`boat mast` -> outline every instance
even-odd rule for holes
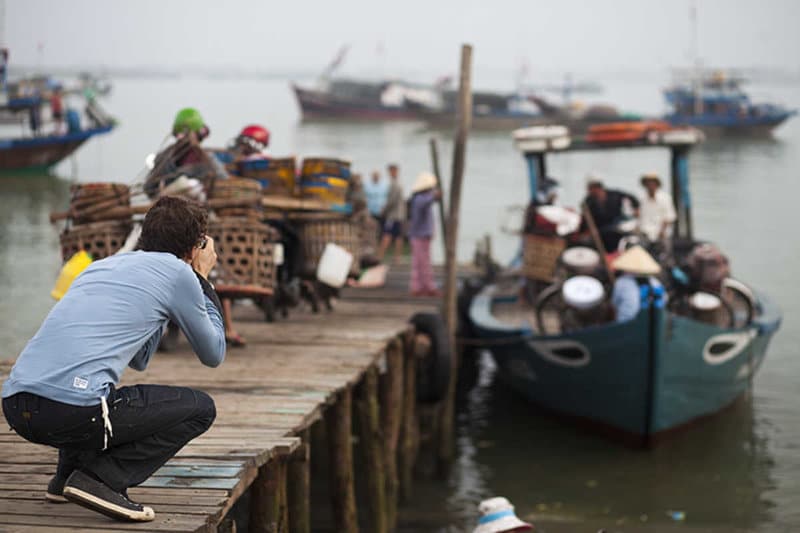
[[[676,145],[671,147],[671,181],[673,201],[676,209],[677,219],[675,223],[675,236],[685,238],[690,240],[693,239],[693,232],[691,210],[691,196],[689,186],[689,179],[688,156],[691,145]]]
[[[696,1],[693,0],[690,6],[690,18],[691,24],[690,51],[691,59],[693,63],[694,71],[692,74],[692,79],[694,102],[694,111],[695,115],[699,115],[703,113],[703,102],[701,97],[702,83],[702,72],[698,50],[698,39],[697,10]]]

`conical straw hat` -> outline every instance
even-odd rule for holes
[[[418,175],[412,189],[412,193],[420,192],[437,187],[437,181],[436,176],[429,172],[423,172]]]
[[[653,275],[658,274],[661,270],[660,266],[645,249],[638,245],[632,247],[623,253],[612,262],[612,269],[627,272],[632,274],[649,275]]]

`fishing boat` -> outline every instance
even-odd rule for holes
[[[68,157],[84,143],[92,137],[110,132],[115,124],[114,120],[106,114],[95,100],[85,100],[83,117],[80,112],[64,102],[63,121],[43,121],[43,111],[49,112],[51,90],[33,90],[29,87],[17,84],[9,85],[10,90],[0,93],[0,171],[27,169],[47,169]],[[24,93],[17,90],[21,88],[31,92]]]
[[[578,103],[556,104],[535,93],[507,93],[482,91],[473,93],[472,128],[477,130],[498,131],[510,131],[524,127],[540,125],[557,124],[566,126],[574,133],[583,133],[593,125],[614,122],[634,122],[643,119],[639,115],[621,112],[612,106],[606,105],[594,105],[584,106]],[[447,91],[442,94],[442,104],[437,107],[420,107],[420,113],[431,128],[451,128],[456,118],[457,96],[456,91]]]
[[[465,284],[473,296],[464,298],[468,330],[490,349],[498,365],[500,379],[545,410],[592,427],[634,445],[651,446],[670,433],[723,410],[752,387],[752,378],[763,362],[770,340],[781,324],[781,312],[765,294],[731,277],[724,277],[718,289],[699,289],[691,279],[698,272],[686,271],[686,257],[708,247],[693,236],[688,157],[690,150],[703,136],[694,128],[652,130],[648,135],[627,138],[613,137],[587,141],[585,137],[572,137],[565,127],[535,127],[514,131],[514,141],[526,160],[531,198],[535,200],[540,181],[547,175],[547,156],[574,151],[659,148],[671,154],[671,185],[678,219],[674,228],[672,268],[664,262],[662,285],[641,285],[641,308],[632,320],[621,322],[595,316],[590,320],[575,320],[592,307],[573,308],[575,292],[568,298],[567,284],[579,289],[578,300],[590,294],[600,306],[610,306],[611,280],[571,273],[565,265],[582,263],[574,257],[595,255],[606,265],[600,238],[591,239],[596,248],[573,253],[571,262],[566,260],[569,251],[580,249],[569,240],[578,233],[553,237],[526,234],[523,251],[506,272],[482,285]],[[712,320],[702,309],[717,309]],[[531,201],[537,215],[544,209]],[[607,265],[599,270],[613,275]]]
[[[773,103],[754,103],[742,88],[743,78],[726,76],[724,72],[718,71],[707,77],[696,77],[682,83],[677,83],[664,90],[664,95],[670,109],[663,119],[674,125],[683,126],[692,126],[700,129],[707,134],[718,136],[724,135],[767,136],[777,127],[798,112]]]
[[[434,88],[398,80],[389,80],[377,82],[371,82],[348,79],[336,79],[323,82],[315,88],[304,88],[295,84],[291,86],[300,107],[303,120],[345,119],[364,120],[419,120],[419,107],[436,107],[440,98],[438,91]]]

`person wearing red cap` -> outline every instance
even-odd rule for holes
[[[243,128],[235,140],[232,149],[235,155],[238,160],[252,160],[266,158],[265,150],[269,146],[270,132],[264,127],[260,125],[252,124]]]

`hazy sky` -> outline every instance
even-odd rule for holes
[[[5,40],[11,49],[13,62],[30,65],[198,66],[313,71],[321,69],[345,42],[352,46],[344,68],[349,73],[402,72],[450,72],[456,69],[459,43],[474,43],[476,68],[514,71],[525,60],[532,71],[603,71],[609,69],[659,69],[688,63],[690,55],[690,0],[391,0],[324,0],[315,2],[294,0],[6,0]],[[800,0],[697,0],[700,53],[706,64],[780,67],[800,70]]]

